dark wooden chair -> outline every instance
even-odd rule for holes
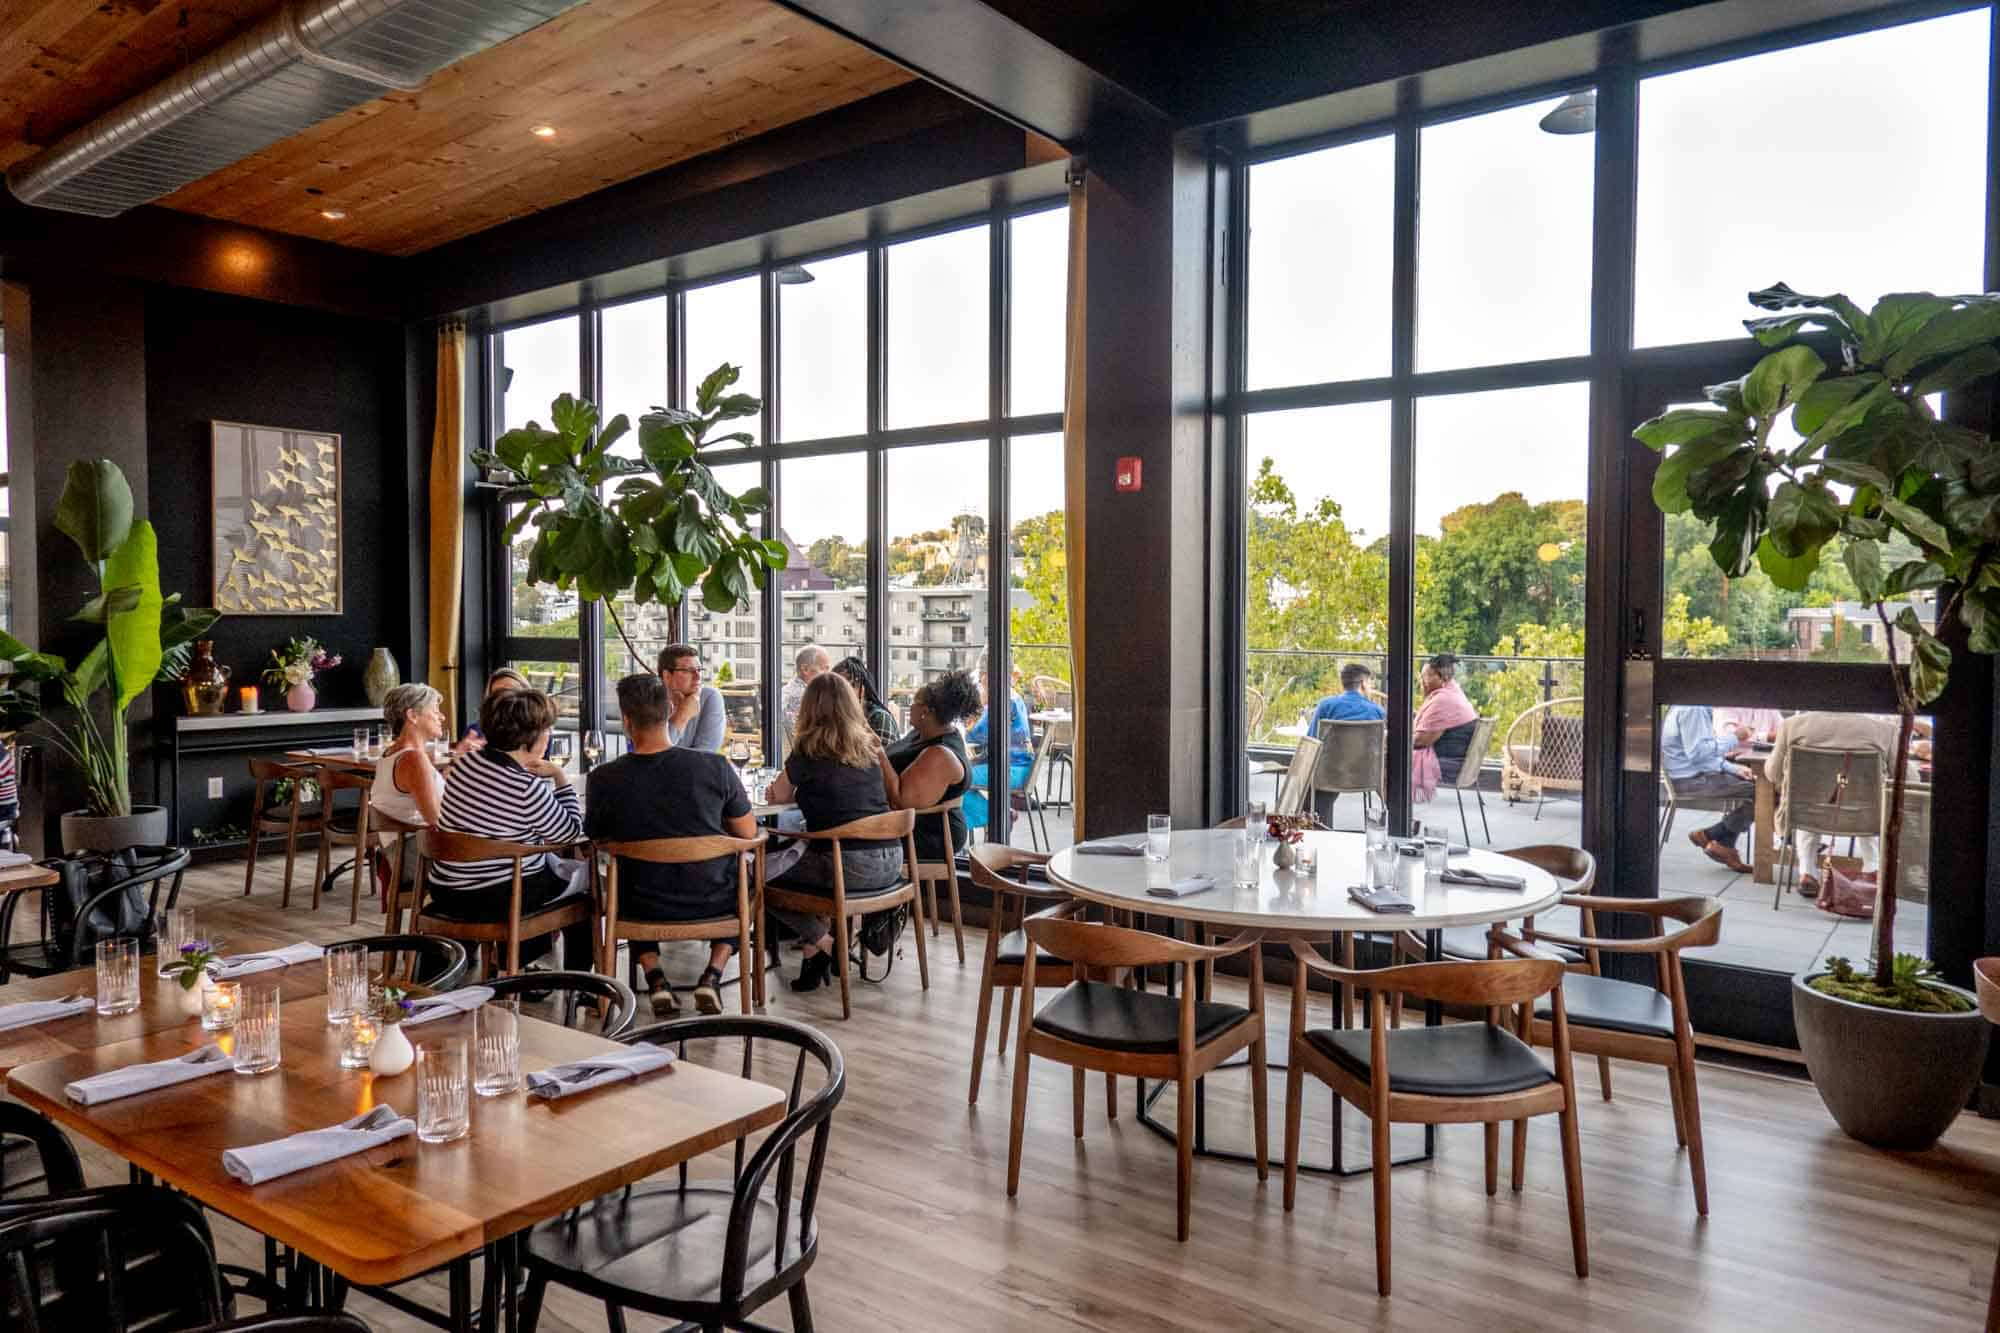
[[[918,865],[913,838],[915,811],[898,810],[853,821],[827,830],[793,835],[829,845],[834,882],[830,891],[773,883],[765,885],[764,902],[758,909],[759,927],[755,933],[756,971],[760,977],[764,972],[765,908],[774,907],[831,918],[831,930],[836,942],[834,961],[840,988],[843,1020],[851,1016],[849,913],[872,915],[907,903],[911,906],[922,989],[928,990],[928,968],[922,895],[916,878],[908,877],[882,889],[849,894],[845,886],[841,852],[842,841],[899,839],[904,843],[906,876]]]
[[[414,864],[414,839],[426,831],[427,825],[402,821],[384,810],[370,806],[370,827],[377,835],[393,835],[395,839],[393,850],[389,852],[390,876],[383,902],[386,930],[392,934],[402,930],[403,888],[406,866]]]
[[[288,908],[300,831],[312,832],[320,818],[318,802],[308,804],[301,799],[303,783],[314,781],[315,771],[313,766],[252,757],[247,761],[254,788],[246,855],[244,897],[253,892],[257,859],[263,838],[269,835],[284,835],[285,868],[281,906]],[[272,793],[278,783],[291,783],[288,799],[274,803]]]
[[[571,850],[568,845],[522,843],[478,837],[428,828],[418,838],[420,862],[412,909],[412,931],[440,935],[480,947],[483,976],[496,975],[504,951],[504,970],[509,974],[520,972],[520,943],[593,918],[596,907],[593,894],[565,896],[523,915],[523,861],[539,853],[559,854]],[[425,904],[429,866],[435,862],[479,861],[499,859],[512,861],[509,915],[502,921],[472,921],[441,913]]]
[[[1708,1204],[1695,1053],[1681,955],[1685,949],[1716,944],[1720,936],[1722,904],[1702,894],[1653,900],[1567,894],[1562,901],[1587,913],[1621,913],[1649,918],[1657,933],[1632,939],[1556,935],[1538,927],[1524,927],[1518,937],[1495,931],[1503,948],[1546,950],[1551,944],[1592,954],[1615,953],[1653,957],[1655,985],[1607,978],[1592,972],[1570,971],[1560,990],[1567,1007],[1569,1039],[1578,1052],[1657,1065],[1666,1069],[1678,1144],[1687,1149],[1697,1212],[1706,1217]],[[1565,1006],[1536,1005],[1531,1032],[1534,1043],[1549,1046],[1556,1038],[1556,1019]],[[1517,1125],[1514,1151],[1518,1172],[1525,1151],[1523,1129]]]
[[[616,956],[619,940],[712,940],[721,937],[720,932],[732,931],[737,935],[739,983],[742,1014],[749,1014],[764,1001],[762,970],[752,971],[751,958],[753,908],[763,895],[766,834],[761,832],[747,840],[722,835],[599,843],[596,850],[610,857],[605,874],[604,927],[601,933],[597,970],[608,976],[617,975]],[[654,921],[626,914],[620,898],[619,861],[621,857],[653,864],[685,864],[709,861],[734,856],[736,867],[736,914],[695,921]],[[753,892],[751,862],[755,864]]]
[[[1332,963],[1296,939],[1286,1109],[1284,1206],[1289,1212],[1295,1203],[1304,1075],[1316,1076],[1371,1119],[1378,1292],[1391,1293],[1390,1132],[1392,1123],[1483,1123],[1485,1127],[1485,1184],[1489,1196],[1497,1191],[1499,1124],[1516,1121],[1515,1191],[1522,1189],[1521,1129],[1526,1117],[1554,1112],[1560,1117],[1573,1256],[1577,1276],[1588,1276],[1588,1263],[1575,1096],[1563,999],[1564,964],[1554,958],[1532,957],[1487,961],[1405,964],[1361,973]],[[1307,1028],[1306,1010],[1311,974],[1368,989],[1368,1027]],[[1391,992],[1488,1010],[1485,1022],[1391,1030],[1387,1021],[1387,997]],[[1525,1006],[1542,996],[1552,996],[1555,1066],[1552,1071],[1502,1021],[1503,1010],[1515,1009],[1525,1024]]]
[[[1203,946],[1128,928],[1073,919],[1074,901],[1028,919],[1020,988],[1021,1013],[1013,1091],[1007,1190],[1010,1199],[1017,1194],[1032,1057],[1039,1055],[1073,1068],[1073,1133],[1082,1138],[1086,1070],[1177,1083],[1177,1237],[1185,1242],[1191,1225],[1195,1102],[1194,1083],[1236,1052],[1249,1048],[1256,1164],[1260,1181],[1268,1177],[1263,975],[1259,931],[1249,930],[1220,946]],[[1142,991],[1079,976],[1037,1012],[1034,1008],[1039,951],[1067,960],[1073,968],[1099,970],[1180,964],[1179,995]],[[1196,966],[1246,951],[1250,959],[1249,1007],[1197,1001]]]
[[[313,911],[318,909],[322,888],[326,886],[332,850],[336,847],[352,847],[355,852],[352,868],[353,891],[350,906],[350,926],[358,921],[358,909],[365,882],[373,888],[371,820],[372,778],[333,767],[322,767],[315,773],[321,791],[318,846],[313,888]],[[338,792],[357,792],[355,804],[347,808],[338,807]]]
[[[957,848],[952,837],[950,814],[962,808],[963,795],[944,802],[914,810],[917,819],[936,818],[942,827],[943,860],[916,862],[915,877],[924,891],[926,915],[929,919],[933,938],[937,937],[941,926],[937,888],[940,883],[947,885],[959,964],[963,965],[965,958],[962,909],[956,867]]]
[[[841,1053],[825,1036],[801,1024],[771,1017],[707,1016],[654,1024],[626,1035],[626,1043],[680,1044],[684,1056],[687,1041],[742,1040],[742,1076],[751,1077],[755,1045],[793,1049],[785,1117],[746,1156],[746,1140],[736,1140],[732,1177],[725,1183],[691,1183],[684,1163],[674,1179],[655,1179],[612,1193],[532,1229],[524,1244],[527,1274],[521,1326],[535,1333],[549,1284],[563,1286],[604,1303],[611,1329],[624,1329],[627,1308],[701,1329],[756,1328],[749,1316],[782,1293],[788,1300],[792,1327],[803,1332],[813,1328],[805,1278],[817,1256],[817,1202],[834,1111],[845,1093]],[[804,1092],[808,1063],[819,1066],[818,1088]]]

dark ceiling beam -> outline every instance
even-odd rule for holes
[[[395,319],[402,317],[409,261],[151,206],[106,219],[31,207],[0,195],[0,277],[32,283],[39,272],[68,278],[84,273],[207,291],[364,317]]]
[[[782,5],[843,35],[988,112],[1074,150],[1108,125],[1158,123],[1169,115],[1105,73],[1102,65],[1073,55],[1030,28],[978,0],[928,0],[920,4],[884,3],[880,0],[776,0]]]
[[[636,267],[657,265],[663,282],[666,261],[692,252],[1020,169],[1034,162],[1029,136],[935,87],[913,83],[425,252],[414,259],[416,283],[408,313],[414,318],[478,311],[525,294],[573,285]]]

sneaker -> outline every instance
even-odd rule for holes
[[[719,993],[720,974],[715,968],[708,968],[702,973],[693,991],[693,997],[697,1011],[704,1015],[718,1015],[723,1011]]]
[[[647,971],[645,977],[649,990],[649,1003],[655,1017],[669,1017],[677,1013],[680,1007],[677,995],[667,982],[663,971],[656,968]]]

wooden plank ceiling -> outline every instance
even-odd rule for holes
[[[546,25],[448,68],[415,94],[392,93],[294,136],[162,199],[167,207],[391,254],[412,254],[908,82],[908,72],[765,0],[591,0]],[[207,51],[277,7],[271,0],[0,0],[0,166],[8,165]],[[535,125],[555,129],[546,139],[530,132]]]

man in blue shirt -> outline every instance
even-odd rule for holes
[[[1709,827],[1690,832],[1690,841],[1715,861],[1738,873],[1749,873],[1752,868],[1738,853],[1736,844],[1742,833],[1753,825],[1754,784],[1749,770],[1730,762],[1717,735],[1712,711],[1708,706],[1686,705],[1667,708],[1662,727],[1661,758],[1666,776],[1672,781],[1678,801],[1718,798],[1726,802],[1722,819]]]
[[[994,698],[988,673],[983,669],[980,674],[981,695],[986,706],[978,721],[965,735],[966,742],[980,752],[968,775],[971,788],[966,794],[962,810],[969,826],[984,827],[987,817],[987,776],[990,747],[989,723],[994,713]],[[1029,710],[1021,695],[1010,687],[1008,699],[1008,731],[1007,760],[1010,791],[1020,789],[1029,775],[1033,760]]]
[[[1351,663],[1341,668],[1340,677],[1343,692],[1320,700],[1313,713],[1308,726],[1308,735],[1318,737],[1320,723],[1324,721],[1377,721],[1385,719],[1385,710],[1366,697],[1371,680],[1371,671],[1360,663]]]

